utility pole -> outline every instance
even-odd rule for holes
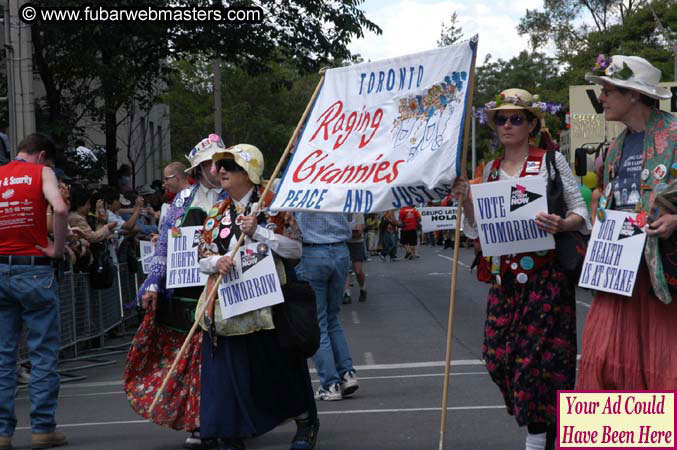
[[[475,177],[476,165],[477,161],[476,160],[476,118],[475,114],[476,110],[474,106],[472,108],[472,136],[471,147],[472,163],[471,168],[472,166],[472,171],[471,178]]]
[[[7,56],[8,88],[8,98],[10,121],[10,144],[12,156],[16,154],[17,144],[26,136],[36,131],[35,116],[33,82],[32,51],[33,51],[30,25],[21,21],[18,14],[21,7],[28,0],[20,0],[16,1],[10,1],[4,6],[5,18],[5,44]]]
[[[214,60],[213,76],[214,92],[214,132],[222,138],[222,116],[221,93],[221,59],[217,56]],[[221,0],[213,0],[214,7],[222,7]]]
[[[214,90],[214,132],[222,138],[222,116],[221,93],[221,61],[219,57],[214,60],[214,72],[213,76]]]

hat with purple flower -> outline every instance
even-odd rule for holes
[[[636,56],[615,55],[608,59],[604,54],[600,54],[597,58],[593,70],[585,75],[585,79],[590,82],[597,84],[608,84],[638,92],[654,99],[669,99],[673,96],[668,89],[658,86],[661,76],[661,71],[643,58]]]

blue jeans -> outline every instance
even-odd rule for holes
[[[383,238],[383,249],[381,255],[385,257],[389,255],[392,259],[397,256],[397,235],[394,233],[385,231]]]
[[[321,334],[320,346],[313,358],[321,384],[325,388],[340,382],[343,375],[354,368],[345,334],[338,316],[342,302],[344,286],[350,265],[349,251],[345,243],[336,245],[304,245],[302,258],[296,269],[297,277],[310,283],[315,292],[318,318]]]
[[[33,433],[50,433],[56,428],[55,417],[60,380],[58,372],[58,357],[60,342],[60,329],[58,285],[53,268],[49,266],[16,265],[0,264],[0,436],[12,436],[17,423],[14,408],[17,379],[17,352],[23,323],[26,327],[28,354],[32,366],[29,387],[31,425]]]

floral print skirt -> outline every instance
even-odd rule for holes
[[[154,398],[170,368],[187,335],[165,327],[155,322],[155,310],[149,308],[133,340],[127,358],[124,376],[125,391],[132,407],[138,414],[159,425],[177,430],[193,431],[200,429],[200,379],[202,334],[200,330],[192,337],[187,350],[179,362],[174,375],[167,385],[154,411],[150,415],[149,410]]]
[[[545,265],[524,284],[518,283],[512,273],[506,273],[501,285],[494,285],[489,291],[484,335],[483,356],[490,375],[501,391],[509,414],[514,416],[520,426],[536,423],[556,424],[556,390],[573,389],[575,381],[576,353],[575,291],[562,270],[554,262]]]

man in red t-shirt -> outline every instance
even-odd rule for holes
[[[399,220],[402,228],[400,238],[400,242],[404,247],[406,251],[405,259],[412,259],[420,257],[416,254],[417,238],[417,231],[421,221],[421,215],[419,211],[417,211],[413,205],[407,205],[400,210],[399,216]]]
[[[54,160],[55,150],[52,141],[45,135],[37,133],[27,136],[19,145],[16,159],[0,167],[0,369],[0,450],[11,449],[11,440],[17,421],[14,411],[17,377],[15,372],[18,347],[22,326],[26,326],[28,352],[32,368],[29,389],[31,412],[32,448],[46,448],[67,444],[64,434],[56,431],[55,414],[59,389],[58,358],[60,343],[59,294],[53,261],[62,257],[66,233],[66,218],[68,210],[60,192],[56,177],[52,169],[44,165],[45,160]],[[47,206],[52,205],[54,242],[48,239],[47,221]]]

